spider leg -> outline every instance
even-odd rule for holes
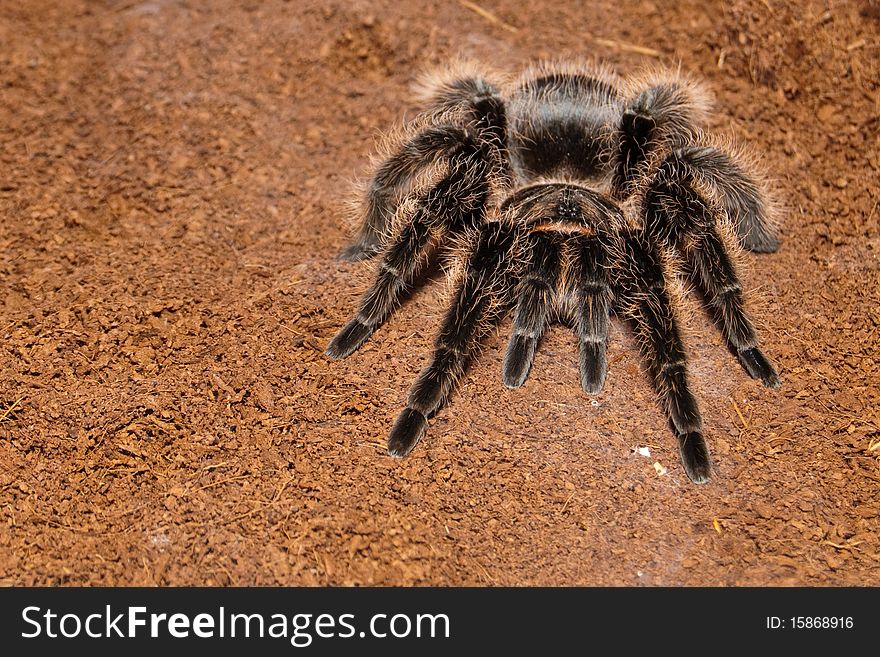
[[[437,116],[445,116],[450,113],[463,112],[466,120],[471,121],[484,132],[484,137],[495,142],[500,148],[504,148],[507,121],[505,105],[498,88],[480,75],[456,75],[444,80],[427,81],[423,94],[427,105]]]
[[[631,109],[626,109],[623,114],[621,122],[616,166],[612,177],[612,187],[618,197],[624,197],[630,192],[638,167],[648,158],[649,143],[656,124],[655,120],[649,115],[637,112]]]
[[[398,304],[400,297],[408,285],[414,278],[425,261],[428,248],[432,237],[430,228],[418,215],[403,228],[395,240],[387,246],[378,268],[376,280],[363,296],[360,302],[357,315],[346,324],[331,341],[326,350],[327,355],[336,358],[345,358],[356,350],[377,330]]]
[[[421,171],[447,157],[468,148],[476,134],[482,143],[482,155],[492,168],[499,183],[506,184],[510,179],[508,155],[505,140],[507,121],[505,104],[496,87],[481,78],[471,77],[456,78],[434,86],[434,92],[429,102],[435,113],[433,120],[443,117],[454,121],[428,125],[406,141],[379,166],[368,188],[365,213],[357,238],[339,255],[342,260],[364,260],[379,252],[388,225],[394,214],[398,194],[407,188]],[[461,110],[458,117],[444,116],[454,110]]]
[[[358,261],[372,257],[381,250],[383,240],[397,207],[396,199],[399,193],[411,184],[414,177],[429,166],[438,162],[460,148],[467,139],[465,129],[451,125],[443,124],[425,127],[406,141],[389,157],[377,169],[367,191],[366,206],[359,232],[352,244],[345,248],[339,256],[341,260]]]
[[[426,261],[428,250],[437,233],[456,233],[477,222],[483,215],[488,189],[486,166],[482,160],[478,145],[471,143],[471,152],[457,155],[452,158],[447,176],[415,200],[415,210],[411,218],[404,218],[399,234],[387,245],[377,269],[376,280],[362,297],[357,315],[337,333],[326,350],[327,355],[336,358],[344,358],[360,347],[381,325],[398,305],[401,297]]]
[[[773,229],[773,206],[767,201],[768,193],[761,183],[761,177],[750,172],[747,163],[722,149],[712,146],[695,146],[681,149],[674,155],[682,165],[709,189],[732,224],[740,244],[750,251],[764,253],[775,252],[779,246],[779,240]]]
[[[625,277],[621,292],[623,315],[635,322],[637,339],[659,398],[678,440],[681,460],[690,479],[696,483],[703,483],[709,480],[711,462],[701,427],[702,421],[697,402],[689,387],[686,368],[687,359],[673,307],[666,285],[660,257],[644,234],[636,233],[625,237],[626,256]]]
[[[560,272],[560,236],[550,232],[539,231],[529,235],[526,245],[527,251],[530,255],[530,261],[520,285],[519,294],[513,322],[513,329],[503,363],[503,383],[510,388],[517,388],[523,385],[531,368],[538,343],[546,328]]]
[[[481,231],[460,283],[454,293],[452,302],[446,313],[439,333],[435,341],[435,348],[431,363],[424,369],[410,390],[406,407],[398,416],[388,436],[388,450],[391,455],[401,457],[408,455],[425,433],[428,419],[444,405],[456,382],[462,375],[475,353],[481,338],[493,327],[504,311],[510,254],[515,245],[516,233],[508,227],[494,222],[485,226]]]
[[[598,235],[578,237],[575,242],[577,257],[575,262],[577,307],[575,327],[579,340],[579,360],[581,384],[584,391],[589,394],[598,394],[604,385],[607,369],[607,344],[612,295],[609,283],[607,269],[607,247]]]
[[[618,141],[615,167],[612,178],[612,189],[615,196],[623,199],[631,192],[638,175],[638,170],[653,154],[661,150],[683,145],[696,135],[710,104],[708,93],[697,83],[673,71],[654,70],[630,81],[629,99],[626,103],[618,130]]]
[[[675,244],[683,254],[690,270],[691,278],[712,314],[716,324],[730,347],[751,377],[761,380],[766,387],[775,388],[781,384],[773,366],[759,348],[757,334],[745,307],[741,282],[734,263],[720,233],[727,213],[723,193],[698,177],[705,170],[697,170],[693,164],[692,151],[683,150],[670,154],[662,164],[646,195],[648,223],[651,231],[666,243]]]
[[[693,277],[705,301],[713,313],[715,321],[731,348],[735,351],[741,363],[752,378],[760,379],[767,388],[779,388],[780,381],[774,367],[758,347],[757,335],[752,322],[745,308],[742,292],[742,286],[732,261],[717,231],[711,228],[699,237],[687,251],[687,258],[693,273]]]

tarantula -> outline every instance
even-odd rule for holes
[[[686,353],[676,315],[676,280],[684,278],[696,289],[730,348],[749,375],[772,389],[779,385],[778,373],[759,348],[755,328],[746,310],[734,256],[740,247],[757,252],[776,251],[772,206],[765,186],[741,152],[726,146],[701,130],[710,106],[701,85],[676,72],[652,69],[625,81],[600,64],[560,63],[535,64],[511,82],[493,81],[473,66],[451,69],[428,80],[422,93],[425,109],[391,144],[367,186],[357,237],[339,258],[357,261],[381,254],[373,282],[361,299],[356,316],[335,335],[325,353],[341,359],[358,349],[391,314],[433,254],[444,264],[452,284],[451,300],[436,339],[433,359],[416,380],[387,440],[390,455],[406,457],[425,433],[428,419],[442,407],[486,334],[512,310],[512,332],[503,362],[503,383],[512,389],[524,384],[543,333],[551,321],[570,323],[579,341],[580,381],[586,394],[599,394],[606,376],[609,317],[613,314],[631,325],[655,389],[678,443],[682,464],[693,483],[708,481],[711,465],[698,406],[688,381]]]

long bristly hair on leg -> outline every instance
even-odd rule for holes
[[[349,217],[354,220],[354,241],[340,254],[340,258],[346,260],[358,260],[374,256],[381,248],[381,236],[386,233],[388,223],[398,202],[409,193],[414,181],[425,169],[429,169],[447,160],[471,138],[464,127],[451,124],[433,122],[430,117],[422,117],[380,139],[370,167],[371,173],[355,188],[360,194],[354,206],[354,214]]]
[[[422,73],[412,86],[412,90],[420,115],[433,122],[451,122],[457,124],[466,123],[469,118],[468,112],[474,98],[492,94],[500,94],[508,82],[509,75],[504,72],[492,70],[468,58],[460,57],[445,64]]]
[[[696,80],[682,71],[680,65],[674,69],[666,66],[655,65],[645,67],[632,76],[626,78],[624,93],[627,100],[627,109],[653,116],[656,130],[653,139],[657,146],[674,147],[691,141],[705,125],[714,105],[713,95],[704,82]]]
[[[693,154],[689,157],[697,182],[721,207],[736,235],[738,244],[749,251],[760,252],[773,252],[778,249],[780,232],[785,211],[778,194],[764,167],[754,151],[746,148],[729,136],[700,133],[684,150]]]

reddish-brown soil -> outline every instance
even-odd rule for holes
[[[486,0],[470,3],[321,0],[182,2],[1,1],[0,15],[0,582],[19,585],[68,584],[864,585],[880,585],[880,354],[880,241],[877,176],[880,169],[880,5],[874,0],[828,2],[783,0],[592,2]],[[343,362],[328,361],[322,349],[356,305],[368,269],[334,260],[349,236],[343,210],[350,179],[362,173],[378,134],[412,113],[409,89],[420,71],[460,53],[514,71],[530,59],[582,54],[605,58],[625,74],[648,62],[676,63],[709,81],[719,104],[713,126],[753,146],[775,179],[787,209],[779,253],[746,256],[744,273],[766,350],[782,369],[783,388],[770,392],[746,377],[702,312],[687,312],[692,379],[703,409],[716,471],[705,487],[689,484],[629,334],[615,325],[607,387],[594,404],[578,386],[575,340],[558,327],[544,341],[529,382],[519,391],[506,391],[499,376],[505,324],[410,458],[399,462],[384,455],[384,436],[425,360],[443,307],[440,283],[423,286],[362,350]],[[632,452],[648,445],[650,459]]]

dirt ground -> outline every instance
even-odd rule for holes
[[[880,170],[880,4],[875,0],[756,0],[663,2],[496,0],[418,2],[323,0],[0,2],[0,582],[15,585],[880,585],[880,354],[880,239],[877,177]],[[514,71],[532,59],[582,54],[606,59],[624,73],[655,62],[675,64],[708,80],[718,100],[714,127],[755,148],[788,206],[778,254],[745,256],[744,275],[766,351],[780,367],[784,386],[772,392],[746,377],[702,312],[687,312],[687,342],[716,471],[708,486],[690,485],[628,332],[614,325],[607,387],[593,404],[578,387],[576,342],[559,326],[546,337],[527,385],[510,392],[499,382],[505,323],[410,458],[399,462],[384,455],[384,437],[427,357],[443,305],[440,283],[425,285],[355,356],[333,363],[322,350],[356,305],[369,270],[334,259],[349,237],[343,210],[352,178],[362,174],[377,135],[411,114],[410,87],[420,71],[458,54]]]

